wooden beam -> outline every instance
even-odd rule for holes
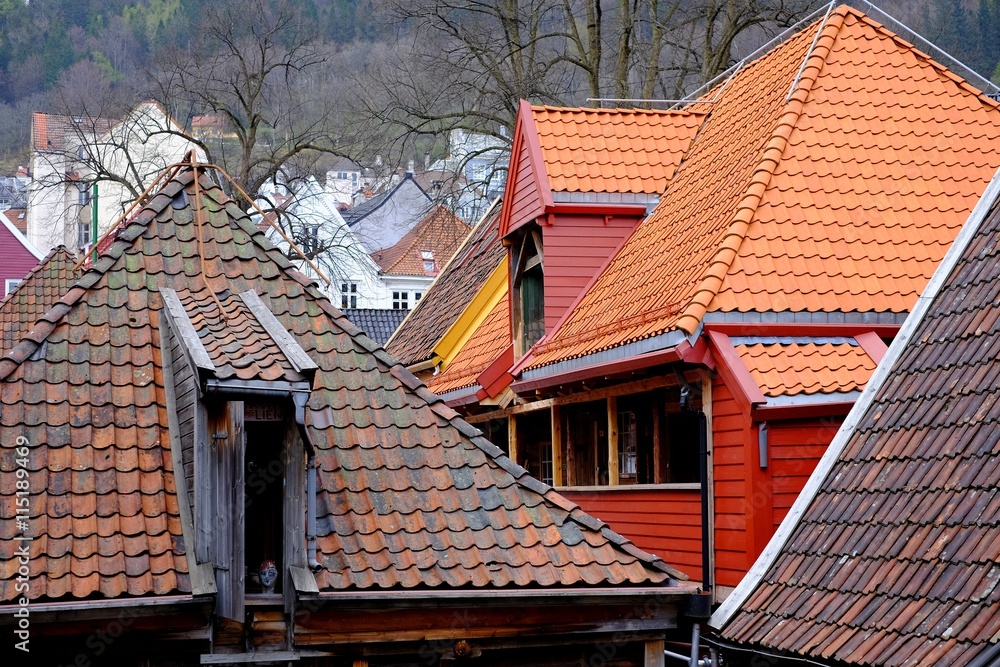
[[[662,394],[658,394],[652,403],[653,457],[653,484],[660,484],[665,483],[665,464],[666,449],[663,442],[662,427],[663,422],[662,413]]]
[[[619,452],[617,396],[608,396],[607,401],[608,439],[608,483],[611,487],[619,485]]]
[[[469,423],[481,423],[494,419],[501,419],[511,415],[546,409],[557,405],[561,406],[584,402],[600,400],[612,396],[618,396],[639,393],[663,387],[677,386],[676,378],[669,374],[594,390],[579,392],[564,396],[560,396],[512,406],[504,409],[470,416],[464,419]]]
[[[508,457],[516,463],[519,463],[518,458],[517,420],[516,415],[512,414],[508,418]]]
[[[318,370],[318,366],[312,360],[296,340],[283,326],[253,290],[248,290],[239,294],[240,297],[254,316],[282,351],[290,363],[297,372],[312,371]]]
[[[552,454],[553,476],[553,486],[563,486],[563,437],[562,414],[560,406],[554,405],[551,410]]]
[[[644,662],[644,667],[664,667],[665,663],[665,643],[664,639],[645,641]]]
[[[160,288],[160,294],[174,330],[195,367],[214,376],[216,370],[212,361],[174,290],[167,288]]]

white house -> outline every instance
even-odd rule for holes
[[[32,114],[30,178],[28,187],[27,216],[28,238],[43,254],[60,243],[79,253],[95,242],[93,226],[93,199],[96,194],[98,236],[107,231],[122,215],[135,198],[132,189],[141,192],[169,165],[180,161],[188,151],[195,149],[202,160],[202,153],[158,103],[149,100],[138,105],[123,119],[73,117],[36,112]]]

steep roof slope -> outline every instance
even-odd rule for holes
[[[784,523],[743,584],[712,620],[724,639],[746,648],[852,665],[967,665],[977,656],[1000,654],[1000,478],[1000,267],[1000,178],[998,174],[958,239]]]
[[[642,223],[553,335],[535,349],[534,367],[592,354],[674,330],[693,334],[708,312],[907,312],[1000,162],[1000,110],[995,103],[887,29],[851,8],[842,7],[739,71],[719,91],[709,93],[711,112],[653,215]]]
[[[22,281],[17,288],[0,302],[0,327],[2,334],[0,341],[0,356],[13,347],[42,314],[49,310],[62,295],[66,293],[78,276],[74,268],[76,260],[65,247],[60,245],[53,249]]]
[[[409,310],[395,309],[358,308],[359,309],[341,309],[347,318],[356,326],[363,331],[374,341],[380,345],[384,346],[386,342],[398,328],[409,312]]]
[[[429,359],[436,344],[456,320],[506,255],[506,249],[500,244],[498,233],[501,208],[499,199],[484,216],[452,257],[425,294],[386,345],[386,349],[404,365],[409,366]]]
[[[432,391],[441,394],[475,385],[478,377],[510,343],[510,321],[509,304],[507,298],[502,298],[497,303],[444,372],[428,379],[428,386]]]
[[[468,236],[470,229],[468,225],[447,208],[443,206],[436,206],[398,241],[395,245],[372,254],[373,259],[378,263],[383,274],[421,276],[436,275],[441,264],[447,262]],[[422,253],[429,253],[432,268],[428,269]]]
[[[29,518],[32,599],[140,596],[191,593],[190,569],[176,491],[183,478],[175,475],[171,457],[159,325],[171,289],[220,368],[235,377],[266,379],[270,368],[288,374],[278,350],[265,365],[269,346],[231,295],[256,294],[318,366],[305,416],[318,467],[318,583],[321,590],[530,586],[668,585],[683,575],[641,550],[527,474],[345,319],[199,168],[185,167],[119,232],[107,251],[0,362],[0,442],[7,471],[19,436],[27,439],[31,500]],[[16,523],[0,522],[0,601],[15,599]],[[14,506],[14,475],[1,475],[0,498],[6,507]],[[239,367],[238,347],[254,352],[255,365]]]

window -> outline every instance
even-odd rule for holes
[[[280,421],[266,421],[252,422],[248,420],[251,427],[246,429],[246,446],[244,458],[244,538],[245,542],[246,594],[280,593],[282,588],[283,554],[284,442],[284,424]],[[268,564],[273,564],[278,576],[273,581],[269,581]]]
[[[637,433],[636,414],[633,410],[618,411],[619,477],[632,479],[636,477],[637,469]]]
[[[392,309],[397,310],[409,310],[409,296],[407,291],[392,291]]]
[[[90,189],[86,183],[77,183],[78,193],[78,203],[82,208],[90,203]]]
[[[91,226],[90,222],[79,222],[77,226],[78,228],[78,246],[81,250],[89,247],[91,243]]]
[[[422,294],[421,292],[415,292],[414,295],[414,304],[415,304],[421,300]]]
[[[9,294],[14,291],[21,281],[17,279],[5,279],[5,295]]]
[[[319,251],[319,224],[303,224],[302,249],[307,255],[313,255]]]
[[[353,283],[341,282],[341,308],[347,308],[356,309],[357,307],[358,293],[357,284]]]
[[[436,271],[436,264],[433,252],[429,250],[421,251],[424,271],[428,273],[432,273]]]
[[[524,231],[520,240],[514,242],[514,249],[510,255],[513,278],[512,310],[515,350],[515,356],[521,358],[545,333],[544,288],[544,271],[541,232],[534,227]]]

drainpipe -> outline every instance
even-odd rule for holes
[[[688,403],[692,388],[688,383],[681,372],[677,370],[677,377],[681,381],[680,398],[679,404],[682,411],[697,416],[699,427],[699,477],[701,497],[701,515],[702,587],[705,593],[710,593],[712,589],[711,578],[710,555],[709,551],[710,543],[709,521],[708,510],[709,505],[708,470],[707,418],[703,411],[691,408]]]
[[[97,262],[98,252],[97,248],[98,232],[98,182],[93,183],[93,190],[91,204],[91,244],[93,248],[92,259],[92,264]]]
[[[306,529],[307,547],[307,566],[314,572],[319,570],[323,567],[317,560],[316,527],[317,499],[316,481],[317,477],[315,447],[305,423],[305,406],[310,395],[306,393],[294,393],[293,398],[295,406],[295,420],[307,451],[307,525]]]

